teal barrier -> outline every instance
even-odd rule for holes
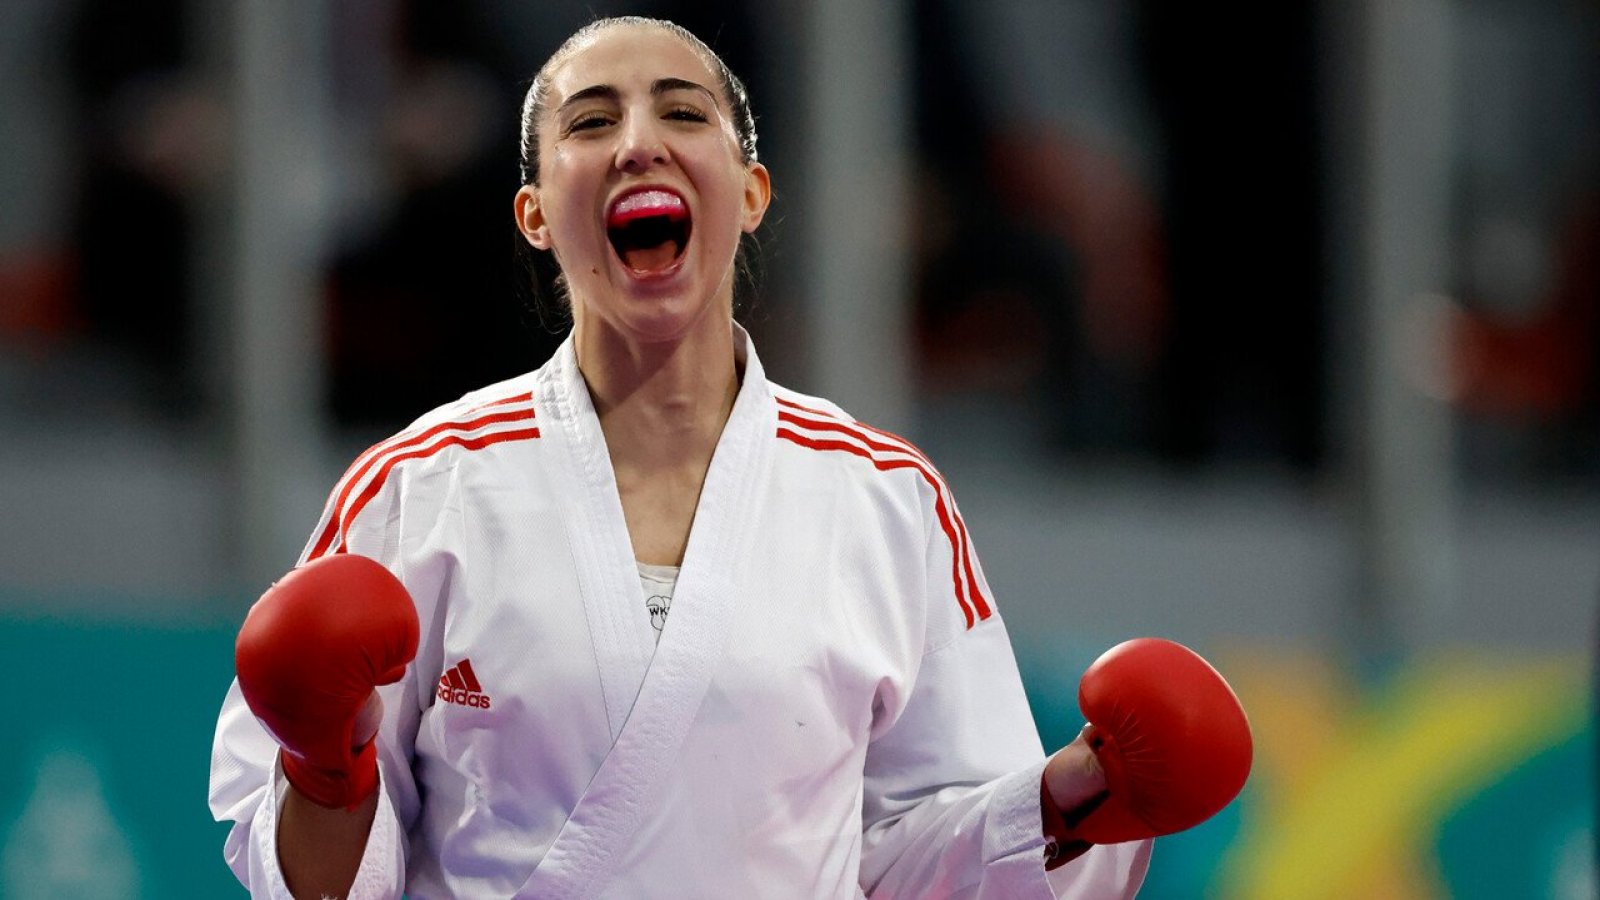
[[[4,741],[0,741],[0,790],[0,898],[225,897],[243,894],[221,857],[225,827],[211,820],[206,801],[210,748],[216,714],[232,675],[232,627],[165,628],[128,624],[0,621],[0,654],[10,673]]]
[[[212,822],[206,802],[210,747],[217,710],[232,675],[232,646],[237,623],[179,626],[92,621],[0,620],[0,658],[7,660],[12,682],[0,753],[0,898],[134,898],[242,896],[220,853],[227,826]],[[1593,898],[1594,731],[1579,721],[1511,772],[1461,793],[1440,822],[1419,837],[1418,890],[1405,896]],[[1255,778],[1240,798],[1202,827],[1159,840],[1144,898],[1194,898],[1221,895],[1225,863],[1265,825],[1259,813],[1273,805],[1271,778]],[[1019,662],[1045,745],[1053,749],[1071,740],[1083,723],[1075,702],[1076,680],[1098,650],[1018,642]],[[1305,897],[1322,896],[1309,885]]]
[[[1435,841],[1440,877],[1449,896],[1460,898],[1594,898],[1592,871],[1595,850],[1592,818],[1595,793],[1594,731],[1585,731],[1523,763],[1515,772],[1468,800],[1443,820]]]

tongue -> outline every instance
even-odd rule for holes
[[[678,257],[678,247],[676,241],[665,241],[652,247],[627,249],[622,255],[623,262],[631,269],[637,272],[651,272],[666,268]]]

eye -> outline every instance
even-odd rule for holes
[[[574,118],[567,126],[566,133],[570,134],[581,131],[603,127],[611,122],[608,116],[598,113],[585,113]]]
[[[676,121],[707,122],[707,116],[698,109],[692,106],[682,105],[673,107],[666,112],[665,118]]]

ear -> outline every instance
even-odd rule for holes
[[[753,233],[761,224],[771,199],[771,184],[769,171],[761,163],[754,163],[746,167],[746,175],[741,226],[744,233]]]
[[[541,250],[551,249],[549,232],[536,187],[531,185],[524,185],[517,191],[514,201],[516,221],[519,229],[530,245]]]

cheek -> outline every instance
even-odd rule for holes
[[[547,223],[553,240],[559,242],[592,231],[592,217],[591,200],[598,188],[592,183],[595,179],[585,176],[586,168],[564,148],[553,148],[545,152],[541,162],[541,176]]]
[[[737,243],[742,232],[743,213],[743,187],[742,172],[730,173],[723,171],[702,182],[705,186],[701,192],[710,226],[710,232],[718,246]]]
[[[566,205],[556,205],[549,212],[550,235],[556,250],[567,249],[583,238],[585,233],[585,216],[576,210]]]
[[[605,236],[592,222],[592,217],[587,207],[566,203],[556,204],[549,208],[547,220],[552,248],[559,258],[574,258],[587,255]]]

